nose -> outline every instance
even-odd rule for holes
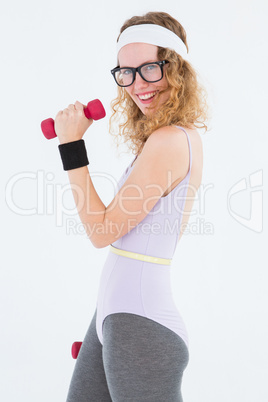
[[[134,80],[135,87],[136,89],[145,88],[148,86],[148,82],[147,82],[142,78],[138,72],[136,72],[135,82]]]

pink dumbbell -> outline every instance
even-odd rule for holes
[[[105,117],[106,113],[104,108],[100,100],[96,99],[88,103],[86,108],[84,108],[84,112],[85,116],[89,119],[91,118],[94,120],[98,120]],[[51,117],[41,122],[41,129],[44,135],[47,139],[51,139],[57,137],[54,127],[54,121]]]
[[[71,353],[72,353],[72,357],[75,359],[77,359],[77,357],[79,353],[80,349],[82,345],[82,342],[74,342],[72,346]]]

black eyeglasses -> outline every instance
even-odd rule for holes
[[[121,68],[117,67],[111,70],[111,72],[117,84],[122,87],[126,87],[132,85],[135,80],[136,76],[136,72],[138,72],[143,80],[151,83],[159,81],[163,78],[163,66],[170,61],[165,60],[163,61],[158,61],[151,63],[146,63],[136,68],[130,67],[125,67]]]

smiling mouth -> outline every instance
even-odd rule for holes
[[[158,91],[156,91],[142,95],[137,95],[137,96],[141,101],[145,101],[153,99],[155,95],[156,95]]]

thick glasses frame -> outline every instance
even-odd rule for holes
[[[119,66],[111,70],[111,74],[112,74],[118,86],[125,87],[131,86],[134,82],[136,77],[136,72],[138,72],[141,77],[144,81],[149,82],[151,83],[160,81],[163,77],[163,67],[164,65],[169,63],[169,61],[165,60],[161,61],[160,61],[145,63],[136,68],[132,67],[124,67],[120,68]],[[160,66],[161,72],[161,78],[157,80],[153,81],[148,80],[144,78],[141,72],[142,67],[143,67],[151,64],[156,64]],[[126,69],[131,70],[133,74],[133,79],[131,83],[127,85],[122,85],[117,82],[116,77],[116,72],[117,72],[121,70],[125,70]]]

